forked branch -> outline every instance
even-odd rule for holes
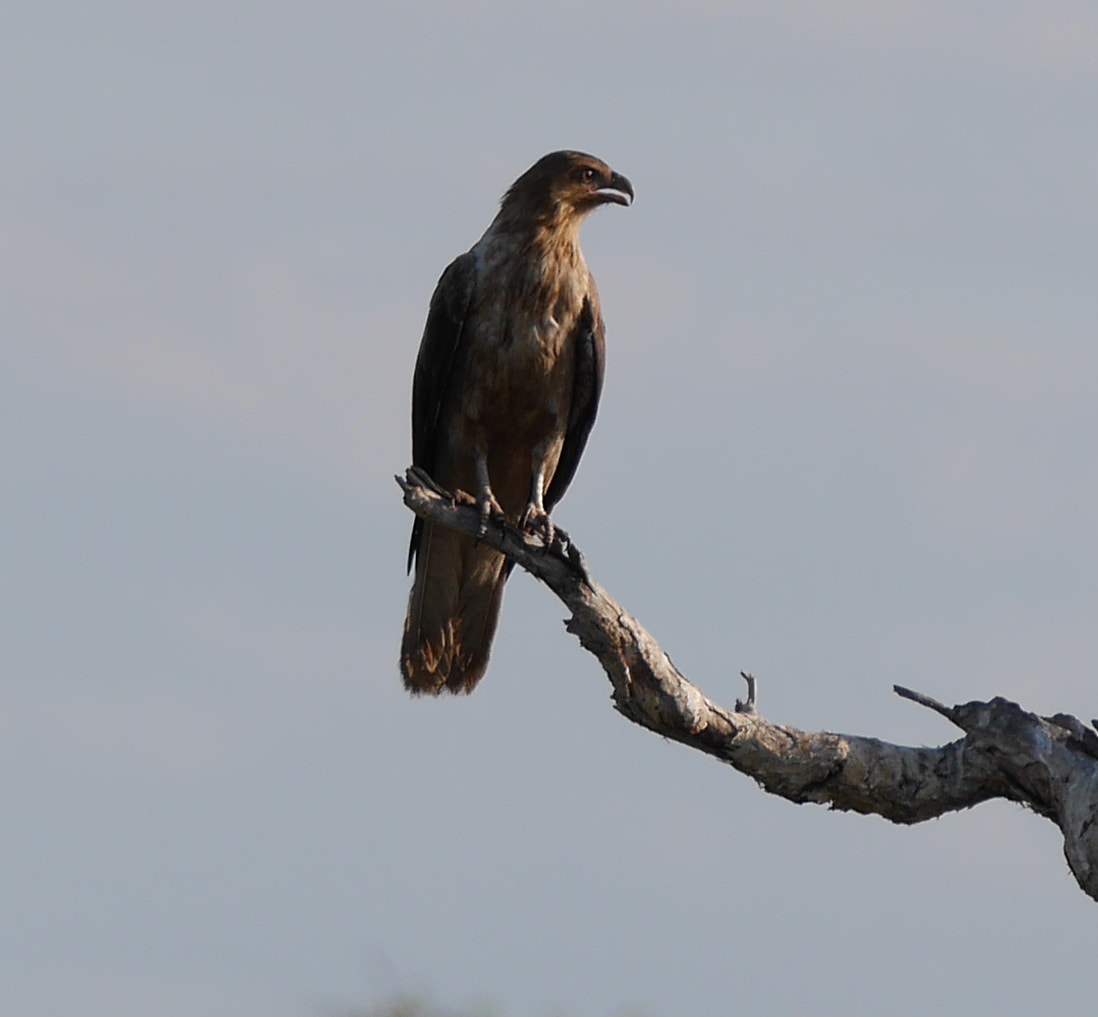
[[[835,809],[878,815],[897,823],[913,824],[998,797],[1018,802],[1056,823],[1063,833],[1066,859],[1082,890],[1098,901],[1098,734],[1076,718],[1063,714],[1043,719],[1002,698],[947,707],[924,695],[896,686],[895,692],[941,714],[962,730],[965,737],[936,749],[899,746],[871,738],[822,732],[809,733],[767,721],[755,708],[755,680],[747,674],[748,700],[731,708],[714,702],[682,675],[648,632],[591,577],[583,556],[565,532],[557,529],[551,546],[495,516],[482,539],[549,587],[572,613],[565,625],[598,660],[612,683],[615,708],[638,725],[719,758],[756,780],[765,790],[793,802],[826,804]],[[480,519],[468,496],[449,494],[414,467],[399,481],[407,507],[426,520],[473,535]]]

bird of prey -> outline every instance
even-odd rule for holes
[[[512,184],[501,200],[499,212],[479,241],[445,269],[433,294],[415,368],[412,412],[413,462],[447,490],[474,493],[480,512],[482,535],[493,511],[501,511],[514,523],[553,534],[548,515],[571,482],[596,415],[604,368],[604,327],[597,290],[579,246],[579,227],[589,213],[606,202],[629,206],[635,195],[630,181],[593,156],[572,150],[546,154]],[[405,686],[414,693],[470,692],[485,672],[510,565],[502,555],[469,537],[416,519],[407,565],[415,569],[401,649],[401,669]]]

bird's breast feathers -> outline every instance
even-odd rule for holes
[[[577,315],[566,315],[564,321],[549,319],[531,320],[520,315],[511,315],[505,323],[488,316],[478,322],[469,338],[469,349],[463,388],[463,416],[472,421],[492,428],[497,421],[516,437],[524,433],[536,440],[544,435],[536,433],[561,428],[568,417],[571,402],[575,356],[573,334]]]
[[[562,429],[569,416],[573,387],[576,330],[593,285],[579,250],[547,251],[516,250],[502,238],[486,236],[473,252],[478,256],[476,292],[467,321],[467,351],[462,382],[462,413],[469,421],[491,426],[494,420],[506,421],[510,432],[524,432],[538,440],[546,430]]]

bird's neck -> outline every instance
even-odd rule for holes
[[[521,240],[523,246],[536,247],[547,251],[553,248],[578,247],[580,226],[586,215],[576,213],[574,209],[555,205],[535,211],[527,206],[504,202],[489,229],[489,233],[507,234]]]
[[[580,219],[572,216],[569,221],[552,223],[509,220],[500,213],[477,245],[478,260],[486,276],[508,281],[504,284],[517,304],[526,308],[532,319],[551,318],[559,320],[568,313],[577,313],[589,285],[589,276],[579,242]]]
[[[491,260],[510,261],[516,269],[520,264],[543,271],[573,271],[585,265],[578,238],[582,217],[574,215],[533,217],[502,208],[478,245],[495,256]]]

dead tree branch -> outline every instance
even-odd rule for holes
[[[938,748],[902,747],[875,739],[824,732],[810,733],[768,722],[754,708],[754,679],[747,674],[748,700],[732,708],[712,702],[680,672],[643,627],[592,579],[583,556],[564,532],[557,530],[551,547],[496,516],[483,539],[549,587],[572,613],[565,625],[598,660],[612,683],[615,708],[630,720],[661,735],[713,755],[756,780],[766,791],[797,803],[824,803],[834,809],[879,815],[896,823],[913,824],[998,797],[1018,802],[1058,824],[1063,834],[1067,862],[1084,893],[1098,899],[1098,734],[1076,718],[1062,714],[1043,719],[1002,698],[947,707],[922,694],[895,686],[896,693],[938,712],[963,731],[965,737]],[[399,481],[407,507],[426,520],[473,535],[480,519],[468,496],[449,494],[414,467]]]

